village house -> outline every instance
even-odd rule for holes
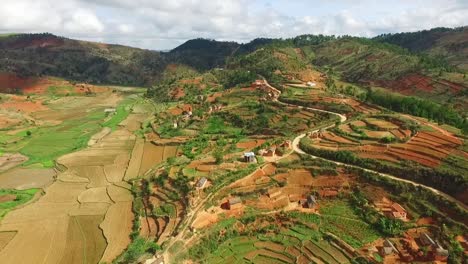
[[[436,246],[436,244],[434,240],[426,233],[423,233],[420,237],[419,239],[421,244],[424,246]]]
[[[308,83],[307,81],[307,86],[311,87],[315,87],[316,85],[316,83],[314,82],[309,81]]]
[[[392,218],[397,219],[404,221],[408,220],[407,219],[407,211],[400,204],[396,203],[395,203],[386,198],[383,198],[380,202],[376,202],[374,203],[375,207],[385,215]]]
[[[386,239],[383,244],[383,246],[381,250],[381,255],[383,256],[387,256],[398,252],[394,245],[393,244],[390,240]]]
[[[255,80],[251,85],[252,88],[262,88],[265,84],[266,83],[262,80]]]
[[[227,205],[229,210],[233,210],[238,209],[242,207],[242,199],[241,201],[240,197],[235,197],[228,199]]]
[[[407,213],[405,209],[400,205],[397,203],[393,203],[391,206],[392,211],[392,215],[395,219],[406,220],[407,218]]]
[[[256,162],[255,154],[252,152],[245,152],[243,158],[244,156],[244,161],[250,163]]]
[[[292,145],[292,142],[289,140],[287,140],[283,142],[280,146],[281,147],[287,148],[290,149]]]
[[[271,147],[267,149],[263,156],[271,157],[275,155],[276,149],[277,149],[276,146],[271,146]]]
[[[104,108],[104,113],[107,114],[112,114],[116,113],[116,109],[114,108],[106,108],[105,110]]]
[[[443,261],[443,262],[447,261],[448,257],[449,257],[449,253],[447,249],[444,249],[441,245],[437,244],[437,246],[433,252],[434,258],[434,260],[439,261]]]
[[[204,188],[207,182],[207,178],[206,177],[203,177],[197,182],[196,186],[197,188],[202,189]]]
[[[318,205],[318,203],[315,196],[313,195],[309,195],[307,198],[306,203],[307,204],[305,204],[307,208],[316,208],[314,207]]]

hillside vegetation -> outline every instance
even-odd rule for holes
[[[468,27],[462,27],[453,29],[447,28],[437,28],[415,32],[388,34],[384,34],[377,37],[374,39],[376,40],[397,45],[407,49],[413,52],[424,53],[438,57],[442,57],[452,65],[460,68],[466,70],[468,69],[468,65],[467,61],[468,57]]]

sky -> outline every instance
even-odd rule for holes
[[[125,45],[156,50],[166,50],[174,48],[187,40],[199,37],[213,39],[246,42],[259,37],[284,38],[305,34],[350,35],[371,37],[379,34],[414,31],[436,27],[455,27],[468,25],[468,0],[297,0],[118,0],[1,0],[0,17],[0,33],[34,33],[47,32],[66,37],[84,40]]]

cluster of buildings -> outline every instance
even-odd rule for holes
[[[280,91],[277,90],[268,85],[267,84],[265,80],[256,80],[251,84],[251,88],[263,90],[265,93],[266,95],[267,96],[262,99],[264,100],[273,100],[277,99],[280,95]]]
[[[220,104],[215,104],[211,106],[210,105],[208,112],[210,114],[214,112],[217,112],[222,110],[223,106]]]
[[[401,206],[400,204],[393,202],[386,198],[384,198],[379,202],[375,202],[374,204],[378,211],[379,211],[389,218],[398,219],[404,221],[408,220],[407,219],[407,213],[406,209]]]
[[[285,141],[279,145],[273,145],[266,149],[261,149],[258,151],[258,155],[266,157],[272,157],[276,155],[282,156],[281,155],[285,154],[281,152],[281,149],[290,149],[292,145],[291,141],[290,140],[286,140],[288,141]]]
[[[409,237],[403,239],[401,243],[397,241],[396,243],[386,239],[383,243],[382,247],[378,251],[381,256],[385,258],[398,257],[402,260],[406,262],[421,261],[427,262],[428,261],[439,261],[443,262],[447,261],[449,254],[448,250],[443,248],[439,243],[434,241],[427,233],[422,233],[417,240]]]

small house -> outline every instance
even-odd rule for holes
[[[234,197],[229,199],[228,198],[227,206],[228,204],[228,209],[231,210],[238,209],[242,207],[242,199],[241,201],[240,197]]]
[[[434,259],[437,261],[443,261],[443,262],[447,261],[447,260],[449,256],[449,252],[448,250],[443,248],[439,245],[435,250],[434,255]]]
[[[254,162],[256,161],[255,154],[252,152],[248,152],[244,153],[244,161],[250,163]]]
[[[406,211],[402,206],[397,203],[393,203],[391,206],[392,211],[392,215],[395,219],[406,220],[407,216],[407,212]]]
[[[205,177],[203,177],[197,182],[196,187],[201,189],[205,187],[203,186],[205,186],[207,182],[207,178]]]
[[[307,86],[311,87],[315,87],[316,85],[316,83],[314,82],[309,81],[308,83],[307,81]]]
[[[386,239],[383,244],[383,246],[381,250],[381,255],[383,256],[387,256],[398,252],[394,245],[393,244],[390,240]]]
[[[116,113],[116,109],[114,108],[106,108],[105,110],[104,108],[104,113],[107,114],[112,114]]]
[[[289,148],[287,149],[291,148],[292,144],[290,140],[287,140],[281,144],[280,147]]]
[[[276,150],[276,146],[271,146],[273,147],[268,148],[264,154],[263,155],[263,156],[272,157],[275,155]]]
[[[258,88],[263,86],[264,85],[264,81],[262,80],[257,80],[255,81],[251,84],[252,89],[253,88]]]
[[[307,197],[306,204],[307,208],[313,208],[318,204],[315,196],[314,195],[310,195]]]
[[[436,246],[436,244],[432,238],[426,233],[424,233],[419,237],[420,241],[423,246]]]

